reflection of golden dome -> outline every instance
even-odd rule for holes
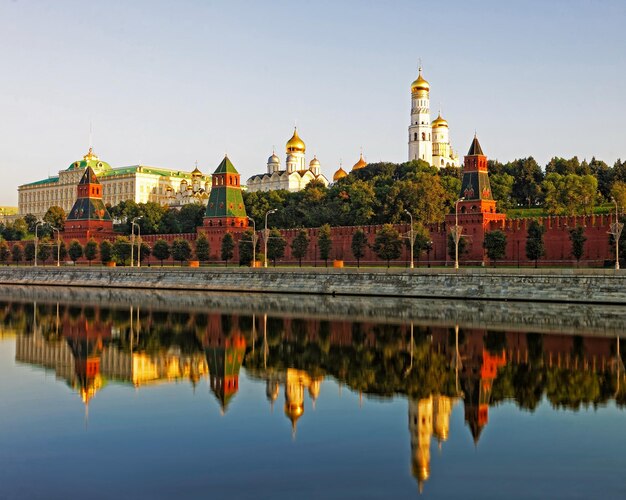
[[[430,87],[428,82],[422,77],[421,68],[420,66],[419,70],[419,74],[418,77],[411,85],[411,91],[414,93],[420,91],[428,92]]]
[[[301,404],[294,404],[286,403],[284,409],[285,415],[291,420],[293,424],[301,417],[304,412],[304,406]]]
[[[294,128],[293,136],[289,140],[286,145],[286,152],[288,153],[295,152],[299,152],[304,153],[306,148],[305,144],[299,136],[298,137],[297,128]]]
[[[432,122],[432,128],[435,128],[444,127],[448,128],[448,122],[442,117],[440,113],[439,113],[438,117]]]
[[[335,182],[343,178],[347,177],[347,172],[340,167],[334,174],[333,177],[333,181]]]
[[[363,168],[367,166],[367,162],[363,159],[363,156],[361,152],[359,161],[355,164],[354,165],[352,168],[353,171],[356,170]]]

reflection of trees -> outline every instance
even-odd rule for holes
[[[295,319],[267,318],[267,357],[265,366],[260,317],[241,316],[238,323],[247,345],[244,364],[247,368],[283,371],[289,368],[304,370],[314,377],[329,375],[356,391],[383,397],[405,394],[415,398],[427,397],[431,394],[455,395],[454,378],[454,330],[431,328],[415,328],[411,350],[408,325],[392,325]],[[590,339],[586,337],[569,338],[565,346],[548,361],[549,347],[556,337],[536,334],[520,334],[527,353],[516,361],[511,357],[505,366],[501,367],[493,381],[491,405],[506,400],[515,400],[520,408],[533,411],[545,397],[555,408],[578,409],[585,406],[597,406],[614,399],[619,406],[626,406],[626,383],[623,366],[617,374],[617,343],[615,339],[594,339],[593,344],[612,360],[604,364],[591,362]],[[0,324],[3,328],[30,335],[35,329],[46,341],[62,340],[62,320],[83,318],[90,322],[96,320],[112,324],[111,345],[125,352],[163,353],[175,348],[184,354],[203,352],[201,339],[213,314],[140,309],[98,308],[79,305],[16,303],[2,303],[0,307]],[[492,353],[512,348],[506,344],[509,333],[460,329],[459,342],[462,351],[471,345],[481,354],[483,348]],[[231,316],[221,315],[219,327],[228,332],[233,325]],[[552,366],[557,355],[568,356],[572,364]],[[626,341],[620,340],[620,359],[624,361],[626,354]],[[461,356],[461,367],[471,361]],[[439,343],[432,340],[439,337]]]

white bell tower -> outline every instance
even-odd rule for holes
[[[429,84],[422,76],[422,69],[420,65],[418,78],[411,84],[411,122],[408,130],[409,134],[409,150],[408,161],[420,159],[432,165],[432,130],[430,118],[429,99]]]

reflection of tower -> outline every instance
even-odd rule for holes
[[[472,359],[470,365],[465,367],[462,383],[465,396],[464,402],[465,406],[465,421],[469,425],[475,445],[479,441],[481,432],[488,422],[488,417],[489,405],[493,382],[497,375],[497,370],[506,364],[506,354],[504,350],[498,354],[492,354],[483,348],[482,355],[477,359]]]
[[[294,369],[288,369],[285,384],[285,405],[284,410],[285,414],[290,420],[292,424],[292,434],[295,438],[297,420],[301,417],[304,412],[304,386],[305,384],[303,378],[304,373]]]
[[[271,405],[272,411],[273,409],[274,403],[278,397],[280,389],[279,385],[279,381],[277,377],[271,375],[266,381],[266,396]]]
[[[72,383],[73,387],[80,392],[83,403],[88,404],[91,399],[102,386],[103,382],[100,372],[100,364],[105,340],[111,339],[111,324],[101,322],[96,311],[96,318],[92,320],[87,319],[82,312],[78,318],[64,318],[62,332],[67,341],[74,358],[75,377]]]
[[[313,409],[315,409],[315,407],[316,401],[319,395],[321,386],[322,378],[321,378],[312,379],[308,389],[310,399],[311,398]]]
[[[430,443],[433,430],[433,396],[417,400],[413,399],[409,399],[409,428],[411,441],[412,471],[413,476],[417,479],[419,490],[421,493],[425,481],[429,478],[430,472]]]
[[[434,435],[437,439],[440,447],[442,442],[447,441],[449,434],[449,425],[451,412],[456,400],[447,396],[438,395],[433,397],[433,423]]]
[[[210,382],[211,389],[216,396],[220,403],[222,414],[226,411],[230,401],[234,395],[238,391],[239,373],[245,352],[246,344],[245,339],[238,327],[238,318],[234,317],[218,315],[211,315],[208,319],[207,331],[203,339],[203,343],[209,368]]]

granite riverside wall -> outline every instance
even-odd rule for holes
[[[565,270],[527,269],[522,271],[494,269],[463,269],[458,272],[425,269],[409,270],[390,270],[324,269],[311,270],[289,269],[263,269],[119,268],[64,268],[2,267],[0,271],[0,285],[33,285],[162,290],[185,290],[247,292],[287,294],[373,296],[409,298],[414,297],[431,298],[532,301],[539,302],[600,303],[626,305],[626,271],[592,269],[580,270]]]

